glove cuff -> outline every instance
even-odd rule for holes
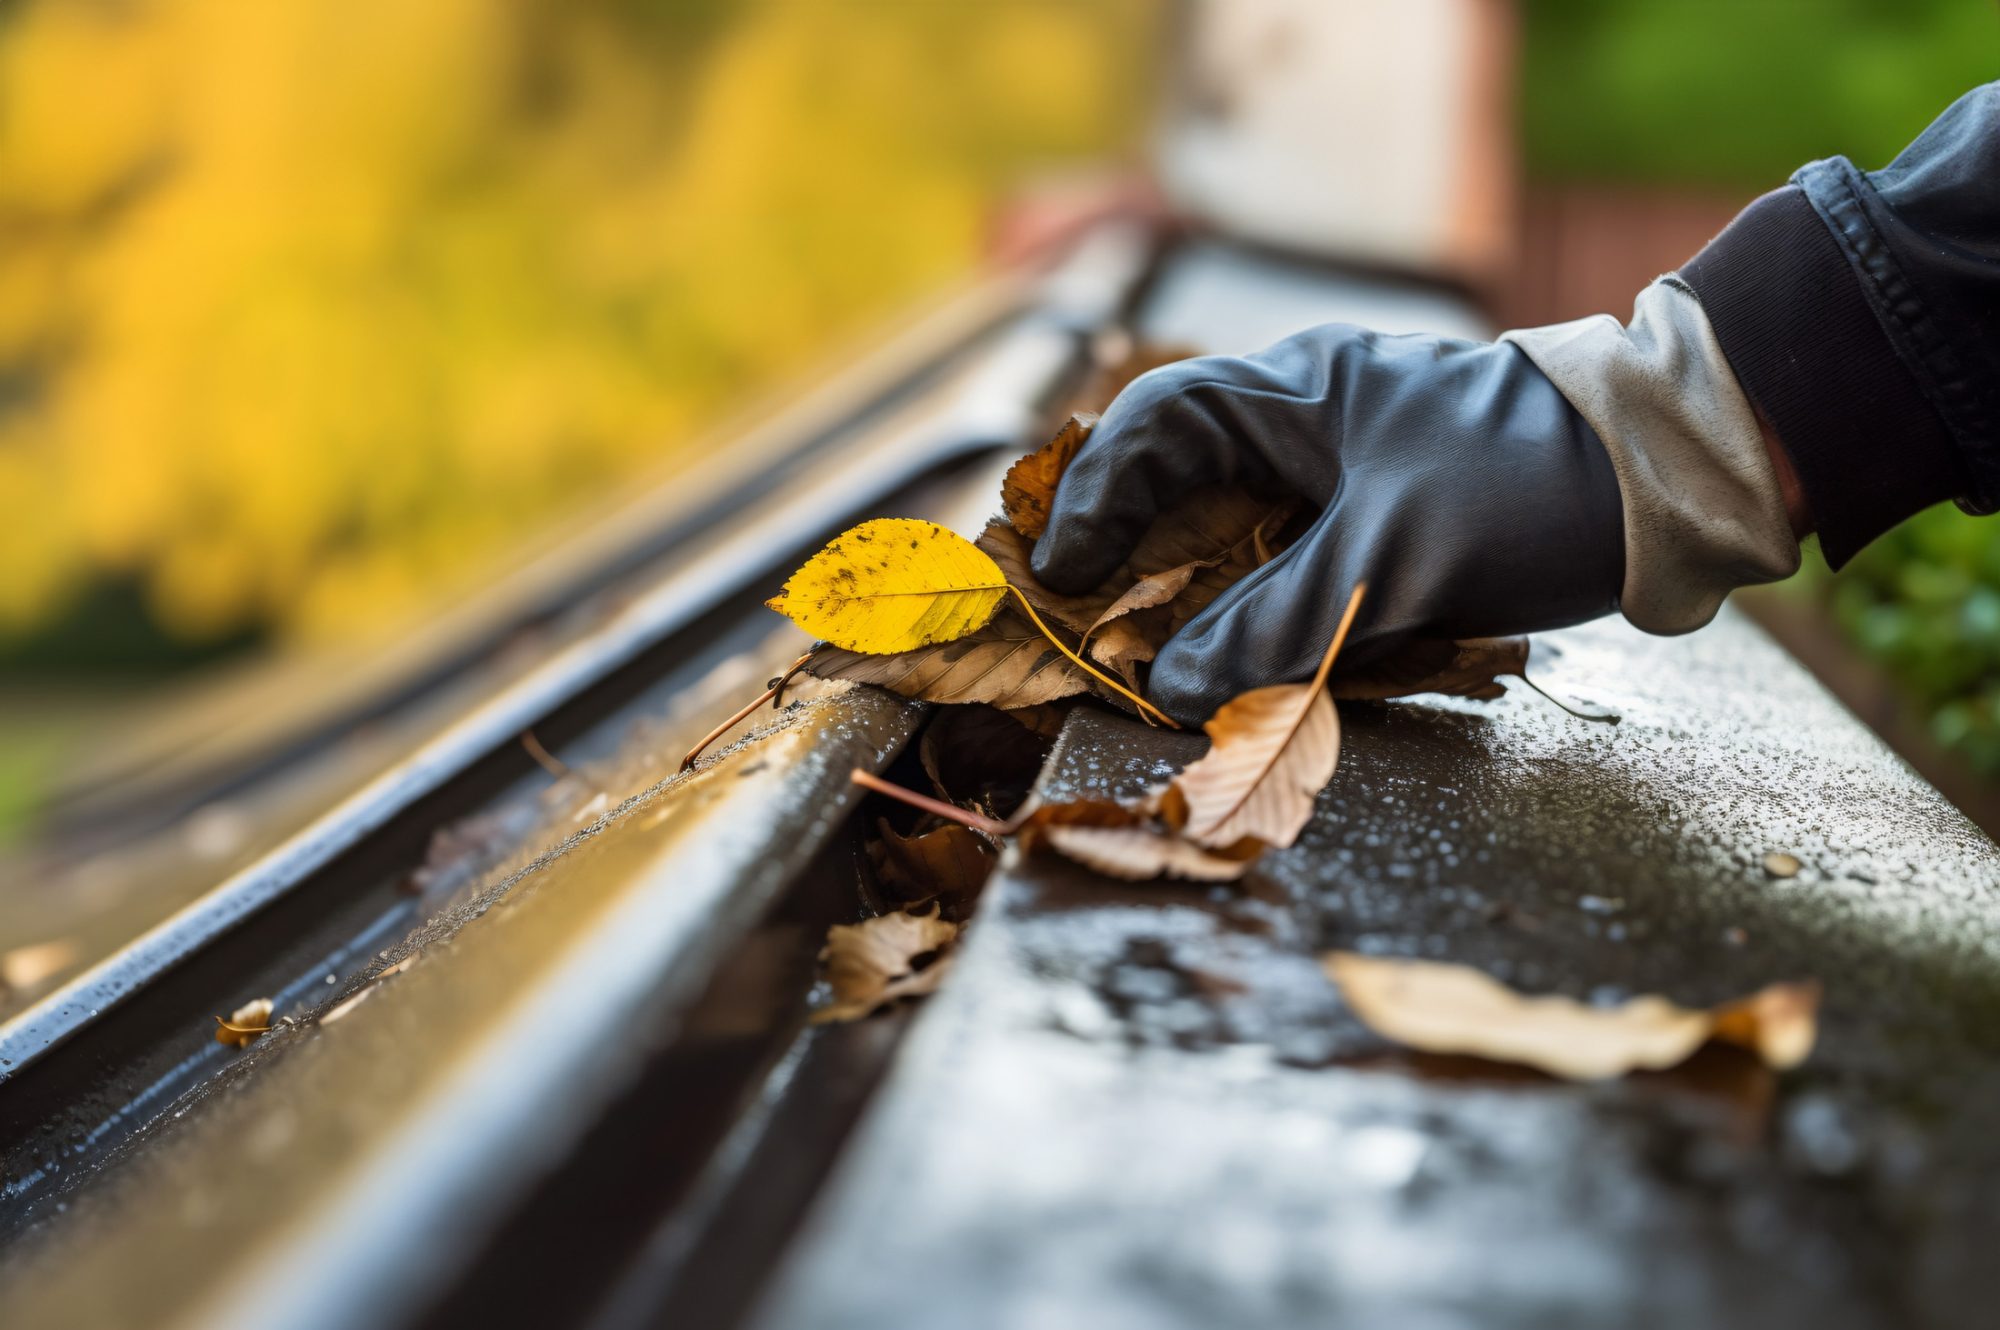
[[[1788,578],[1800,565],[1799,549],[1753,409],[1733,374],[1697,298],[1677,277],[1668,276],[1640,292],[1629,327],[1606,314],[1551,327],[1508,332],[1499,340],[1517,345],[1588,422],[1606,447],[1621,490],[1626,557],[1620,605],[1628,621],[1651,633],[1689,632],[1709,622],[1733,587]]]

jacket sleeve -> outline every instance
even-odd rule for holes
[[[2000,509],[2000,82],[1961,97],[1884,170],[1863,173],[1843,156],[1810,163],[1787,186],[1759,199],[1679,271],[1696,296],[1746,397],[1770,422],[1798,474],[1830,564],[1837,569],[1876,536],[1924,507],[1948,498],[1977,514]]]
[[[1777,476],[1755,416],[1699,304],[1686,284],[1669,274],[1639,292],[1629,325],[1603,314],[1556,326],[1507,332],[1501,339],[1521,349],[1587,421],[1607,452],[1620,489],[1625,558],[1619,608],[1632,624],[1652,633],[1686,633],[1709,622],[1734,587],[1783,579],[1797,571],[1801,558]]]

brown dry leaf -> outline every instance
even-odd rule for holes
[[[25,992],[39,987],[74,964],[80,953],[75,942],[65,937],[18,947],[0,954],[0,992],[12,991]]]
[[[919,758],[939,797],[959,806],[980,809],[997,819],[1013,813],[1037,778],[1049,751],[1048,742],[1004,713],[984,704],[938,708],[919,741]]]
[[[1011,825],[1014,832],[1020,835],[1024,843],[1031,845],[1041,832],[1055,826],[1125,827],[1142,824],[1149,816],[1147,808],[1106,799],[1086,798],[1063,802],[1043,802],[1039,796],[1032,796],[1030,802],[1016,817]]]
[[[1169,634],[1162,622],[1168,615],[1166,606],[1150,610],[1138,611],[1110,622],[1090,645],[1089,654],[1101,664],[1116,671],[1132,686],[1138,687],[1137,665],[1154,659]]]
[[[1161,799],[1162,816],[1186,838],[1206,847],[1222,849],[1247,839],[1274,846],[1289,846],[1310,818],[1317,794],[1331,779],[1338,761],[1340,732],[1336,712],[1319,679],[1308,685],[1278,685],[1251,691],[1227,702],[1205,726],[1211,740],[1210,751],[1175,778]]]
[[[941,918],[935,911],[927,915],[900,913],[878,916],[857,924],[831,926],[821,957],[834,1000],[811,1015],[814,1023],[857,1020],[901,997],[921,995],[935,990],[948,957],[937,956],[923,969],[913,968],[917,959],[949,947],[959,934],[959,925]]]
[[[867,655],[829,646],[816,650],[805,669],[815,677],[878,685],[912,698],[939,703],[985,703],[1008,709],[1032,707],[1093,690],[1093,682],[1017,612],[1004,608],[987,626],[950,643],[887,655]]]
[[[1086,640],[1112,622],[1136,611],[1164,605],[1183,593],[1197,572],[1218,561],[1190,562],[1139,579],[1114,600],[1085,630]]]
[[[1150,660],[1160,645],[1241,578],[1261,565],[1259,543],[1274,540],[1298,505],[1292,501],[1273,503],[1232,487],[1203,492],[1173,506],[1157,518],[1122,567],[1089,593],[1068,597],[1049,590],[1035,579],[1031,566],[1032,538],[996,517],[975,542],[1037,610],[1081,635],[1107,629],[1090,653],[1101,662],[1113,663],[1104,653],[1111,625],[1128,619],[1144,651],[1124,653],[1128,660]],[[1149,609],[1160,611],[1142,619],[1138,612]],[[1162,585],[1172,587],[1166,596],[1156,594]]]
[[[1037,610],[1078,634],[1087,630],[1116,598],[1118,593],[1108,589],[1116,578],[1098,590],[1082,596],[1065,596],[1047,589],[1035,579],[1031,565],[1032,540],[1011,527],[1003,518],[993,518],[975,541],[977,548],[989,556],[1005,577]]]
[[[1058,736],[1067,717],[1069,707],[1057,704],[1041,704],[1033,706],[1005,709],[1001,712],[1041,738],[1052,740]]]
[[[1529,640],[1524,637],[1454,640],[1418,640],[1409,642],[1388,657],[1354,670],[1336,671],[1329,683],[1330,694],[1340,700],[1383,700],[1421,693],[1434,693],[1485,700],[1503,696],[1506,687],[1497,680],[1502,675],[1523,676],[1529,656]]]
[[[870,841],[868,849],[882,887],[900,904],[909,905],[937,898],[953,903],[969,901],[978,894],[999,854],[991,840],[966,827],[950,823],[920,834],[906,836],[894,831],[885,820],[878,820],[878,839]]]
[[[1817,980],[1773,984],[1749,996],[1714,1009],[1713,1039],[1750,1050],[1775,1069],[1788,1070],[1802,1063],[1810,1053],[1816,1039],[1818,1006],[1823,991]]]
[[[1187,839],[1212,849],[1242,848],[1247,843],[1288,847],[1310,819],[1317,794],[1331,780],[1339,757],[1340,735],[1338,717],[1324,686],[1362,602],[1366,587],[1357,583],[1310,683],[1259,688],[1230,700],[1206,723],[1211,749],[1154,796],[1153,805],[1167,825]]]
[[[1002,485],[1003,511],[1014,529],[1031,539],[1039,537],[1046,528],[1056,491],[1063,472],[1087,440],[1098,417],[1093,413],[1076,413],[1066,420],[1049,443],[1013,464],[1005,475]]]
[[[270,1030],[270,1019],[274,1009],[274,1001],[269,998],[259,998],[246,1003],[234,1011],[227,1019],[215,1017],[218,1028],[215,1035],[217,1042],[239,1048],[246,1047],[257,1038]]]
[[[1114,589],[1124,587],[1087,627],[1088,655],[1137,684],[1136,665],[1152,661],[1165,643],[1235,583],[1269,559],[1260,549],[1277,536],[1297,506],[1288,502],[1273,506],[1242,491],[1226,490],[1173,508],[1158,520],[1125,566],[1085,603],[1101,603]],[[1161,588],[1171,588],[1167,597],[1154,599]]]
[[[1162,876],[1201,881],[1229,881],[1242,877],[1263,847],[1250,842],[1223,853],[1210,852],[1154,824],[1146,809],[1102,799],[1083,799],[1065,803],[1037,805],[1020,820],[1018,829],[1024,848],[1043,845],[1097,872],[1127,880],[1143,880]]]
[[[1065,857],[1105,875],[1128,880],[1145,880],[1162,876],[1208,882],[1233,881],[1243,876],[1262,849],[1262,844],[1248,841],[1226,853],[1211,851],[1166,832],[1145,826],[1101,827],[1055,825],[1040,832],[1040,839]]]
[[[1286,547],[1286,526],[1300,506],[1295,499],[1271,504],[1240,490],[1223,490],[1181,504],[1157,521],[1128,565],[1136,575],[1145,576],[1183,562],[1195,562],[1198,568],[1186,588],[1170,602],[1165,636],[1176,633],[1233,585]],[[1214,551],[1216,558],[1201,553],[1202,549]]]
[[[1815,1036],[1818,984],[1775,984],[1741,1001],[1710,1010],[1689,1010],[1656,996],[1640,996],[1615,1007],[1593,1007],[1560,996],[1524,997],[1469,966],[1335,952],[1322,956],[1322,964],[1360,1020],[1387,1039],[1427,1052],[1470,1055],[1523,1065],[1573,1080],[1602,1079],[1637,1069],[1661,1069],[1681,1062],[1712,1037],[1749,1048],[1778,1070],[1795,1066],[1809,1053]]]

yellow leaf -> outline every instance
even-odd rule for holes
[[[839,536],[790,577],[781,594],[766,603],[803,629],[847,650],[871,655],[909,651],[932,643],[953,641],[983,627],[995,614],[1008,588],[1000,568],[971,542],[942,526],[915,519],[880,519],[861,524]]]

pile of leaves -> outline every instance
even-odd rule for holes
[[[1063,474],[1089,437],[1095,417],[1077,413],[1041,449],[1017,462],[1003,478],[1000,513],[972,543],[936,524],[909,519],[872,520],[842,534],[801,567],[768,604],[823,640],[798,666],[816,677],[870,683],[946,707],[989,706],[1046,733],[1053,705],[1087,694],[1124,707],[1157,724],[1175,724],[1144,698],[1144,669],[1168,639],[1236,582],[1273,558],[1298,534],[1298,504],[1231,487],[1205,490],[1162,511],[1121,567],[1092,592],[1077,597],[1050,591],[1031,572],[1032,543],[1045,531]],[[968,827],[991,837],[1014,835],[1121,878],[1169,876],[1215,881],[1238,878],[1264,849],[1292,844],[1337,764],[1340,734],[1332,697],[1386,698],[1424,691],[1493,698],[1505,690],[1498,676],[1522,671],[1528,653],[1525,639],[1419,643],[1364,672],[1335,676],[1338,652],[1365,591],[1358,586],[1311,682],[1256,689],[1229,702],[1206,725],[1211,751],[1170,782],[1134,801],[1087,800],[1037,806],[1008,821],[969,816]]]
[[[939,706],[920,752],[936,799],[857,769],[854,780],[920,811],[921,820],[906,833],[882,821],[867,847],[873,878],[885,897],[875,918],[832,928],[823,957],[831,998],[814,1019],[853,1020],[900,998],[932,992],[948,967],[968,908],[1005,842],[1055,853],[1109,876],[1225,882],[1240,878],[1264,851],[1293,844],[1338,765],[1341,733],[1334,698],[1383,700],[1423,692],[1492,699],[1504,692],[1501,676],[1525,677],[1525,638],[1416,642],[1361,671],[1340,671],[1338,655],[1367,590],[1357,585],[1311,680],[1256,689],[1230,700],[1205,725],[1210,750],[1174,777],[1134,798],[1043,802],[1025,795],[1042,748],[1077,699],[1096,698],[1160,725],[1175,725],[1145,698],[1146,668],[1166,641],[1232,585],[1277,555],[1301,534],[1305,518],[1294,501],[1272,502],[1240,489],[1210,490],[1163,511],[1120,569],[1087,595],[1060,595],[1037,582],[1029,560],[1065,470],[1089,437],[1095,418],[1080,413],[1005,475],[1000,515],[973,542],[932,523],[907,519],[872,520],[843,533],[798,570],[769,604],[821,640],[791,671],[879,686]],[[1327,973],[1370,1029],[1414,1049],[1491,1057],[1582,1080],[1675,1064],[1710,1040],[1737,1044],[1782,1069],[1802,1059],[1813,1044],[1818,987],[1783,983],[1715,1009],[1687,1010],[1654,996],[1603,1009],[1513,993],[1473,969],[1337,953],[1324,958]],[[995,754],[1026,745],[1032,754],[1010,795],[973,787]]]
[[[930,993],[948,970],[952,948],[998,858],[1001,838],[991,830],[1022,808],[1046,758],[1050,738],[987,706],[941,707],[919,741],[916,763],[937,797],[926,796],[861,771],[856,782],[888,794],[916,819],[898,827],[887,817],[876,817],[857,875],[867,919],[831,928],[821,958],[829,998],[812,1017],[817,1022],[857,1019],[898,1000]]]
[[[1044,531],[1062,474],[1089,437],[1095,416],[1071,415],[1048,445],[1016,463],[1002,481],[1002,511],[971,545],[929,522],[868,522],[836,539],[796,574],[769,604],[824,640],[802,666],[812,676],[878,685],[919,700],[945,704],[983,703],[1012,713],[1089,693],[1170,725],[1143,700],[1143,668],[1169,639],[1235,583],[1273,558],[1301,533],[1305,521],[1295,500],[1269,501],[1239,487],[1211,488],[1171,506],[1159,516],[1122,566],[1089,594],[1068,597],[1040,585],[1029,564],[1033,543]],[[1380,700],[1422,692],[1491,699],[1505,691],[1499,676],[1522,674],[1529,653],[1526,638],[1415,642],[1384,662],[1331,677],[1331,697]]]
[[[880,686],[939,706],[921,749],[936,800],[857,771],[855,779],[920,810],[922,821],[906,833],[881,822],[867,846],[872,875],[891,907],[862,922],[833,929],[823,957],[833,997],[818,1019],[853,1019],[897,998],[930,991],[946,968],[962,916],[953,907],[979,889],[1006,838],[1050,850],[1112,876],[1226,881],[1239,878],[1264,849],[1292,844],[1335,768],[1340,745],[1334,696],[1378,699],[1425,691],[1493,698],[1527,662],[1525,639],[1422,643],[1365,672],[1334,675],[1339,649],[1365,592],[1357,587],[1312,681],[1257,689],[1229,702],[1207,724],[1211,751],[1172,780],[1132,801],[1088,800],[1003,807],[940,770],[960,753],[980,756],[962,765],[976,772],[1010,747],[1009,733],[1038,745],[1059,730],[1067,706],[1087,696],[1163,725],[1176,724],[1144,698],[1145,669],[1166,641],[1237,581],[1278,555],[1303,528],[1299,505],[1232,488],[1207,491],[1163,511],[1118,571],[1085,596],[1056,594],[1034,578],[1030,561],[1065,470],[1090,436],[1096,417],[1080,412],[1066,420],[1047,445],[1017,462],[1002,481],[1001,510],[974,542],[928,521],[879,518],[842,533],[798,570],[768,604],[822,640],[724,729],[781,692],[793,673]]]

